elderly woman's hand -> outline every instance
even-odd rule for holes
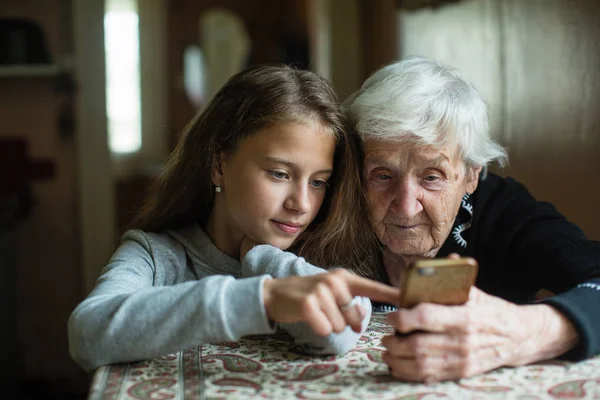
[[[559,356],[574,346],[577,341],[577,335],[571,323],[559,312],[552,307],[543,304],[520,306],[487,294],[476,288],[472,288],[468,302],[461,306],[447,306],[423,303],[411,309],[404,309],[388,314],[388,322],[401,333],[417,332],[403,336],[387,336],[382,339],[382,344],[387,350],[383,357],[393,376],[404,380],[430,382],[468,377],[489,371],[502,366],[516,366]]]

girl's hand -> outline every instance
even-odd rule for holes
[[[306,322],[317,335],[325,336],[333,332],[341,333],[348,324],[356,332],[361,332],[361,323],[366,311],[360,306],[352,305],[351,301],[357,296],[365,296],[374,300],[394,304],[398,301],[399,293],[398,289],[375,281],[360,277],[344,269],[336,269],[331,272],[308,276],[299,276],[275,279],[265,281],[263,299],[269,319],[281,323],[287,323]]]

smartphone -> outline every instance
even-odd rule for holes
[[[446,258],[417,260],[411,263],[401,279],[400,286],[401,291],[399,307],[404,308],[410,308],[422,302],[450,305],[459,305],[464,303],[468,300],[470,289],[474,285],[478,269],[478,265],[475,259],[468,257],[457,259],[450,259]]]

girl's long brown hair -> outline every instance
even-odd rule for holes
[[[348,136],[351,150],[343,163],[336,167],[344,169],[330,198],[327,217],[324,222],[320,225],[295,247],[298,254],[304,257],[313,264],[326,268],[330,266],[341,266],[351,270],[361,276],[383,282],[389,281],[381,260],[382,248],[371,227],[366,196],[362,182],[363,158],[361,141],[356,133],[348,128],[350,132]]]
[[[247,69],[235,75],[223,86],[204,110],[196,115],[186,127],[174,150],[169,157],[163,172],[155,181],[144,205],[131,226],[146,231],[160,232],[196,222],[205,227],[214,203],[214,193],[211,178],[214,159],[220,153],[231,154],[245,137],[271,124],[294,122],[317,121],[337,139],[334,161],[334,171],[326,197],[316,218],[292,250],[316,265],[323,266],[343,265],[352,269],[363,264],[375,237],[368,223],[366,206],[360,180],[361,162],[359,138],[348,128],[334,91],[326,80],[313,72],[293,69],[287,66],[259,65]]]

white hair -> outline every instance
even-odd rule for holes
[[[495,160],[502,167],[508,159],[505,149],[490,138],[487,107],[479,93],[471,83],[462,78],[457,70],[423,57],[413,56],[384,67],[377,71],[366,80],[361,89],[347,99],[343,104],[344,110],[354,128],[363,140],[374,139],[415,142],[419,144],[439,146],[458,144],[462,159],[469,165],[482,166],[485,172],[489,163]]]

